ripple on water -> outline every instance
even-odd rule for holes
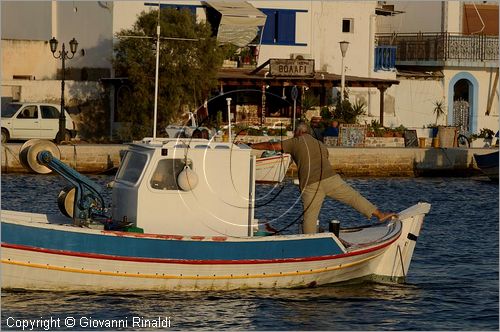
[[[355,179],[347,181],[382,209],[399,211],[420,201],[432,202],[432,209],[426,219],[418,240],[407,283],[400,285],[387,285],[368,282],[356,285],[326,286],[309,289],[252,290],[225,292],[197,292],[189,293],[167,292],[52,292],[2,291],[2,329],[6,317],[27,318],[45,317],[86,316],[102,319],[119,319],[136,316],[149,317],[170,316],[173,328],[210,330],[231,329],[260,330],[499,330],[498,283],[498,186],[479,178],[399,178]],[[2,174],[2,209],[58,213],[56,201],[58,191],[66,186],[66,181],[57,176],[20,175]],[[302,210],[297,187],[287,183],[282,186],[257,185],[256,218],[271,220],[274,227],[284,227],[291,224],[286,232],[295,233],[298,227],[294,220],[299,219]],[[345,227],[369,222],[360,214],[337,202],[326,200],[320,216],[321,225],[325,228],[331,219],[339,219]],[[112,180],[110,176],[92,176],[95,181],[104,184]],[[110,202],[110,191],[105,190],[104,195]]]

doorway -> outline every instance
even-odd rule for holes
[[[466,79],[461,79],[454,85],[453,106],[453,126],[459,127],[461,131],[470,131],[470,114],[469,91],[472,89],[470,81]]]
[[[450,125],[459,127],[461,131],[465,131],[471,133],[475,133],[477,130],[477,121],[478,113],[477,109],[478,101],[478,81],[470,72],[461,72],[457,74],[450,80],[448,94],[448,112],[447,123]]]

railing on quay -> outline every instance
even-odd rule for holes
[[[498,36],[474,35],[469,35],[454,33],[442,32],[444,33],[426,33],[376,34],[377,45],[382,46],[394,46],[397,48],[396,55],[396,61],[446,61],[450,60],[467,61],[498,61],[499,57],[499,45]]]

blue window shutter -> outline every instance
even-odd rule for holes
[[[296,17],[296,11],[278,11],[278,27],[277,40],[278,44],[295,44],[295,39]]]
[[[265,44],[274,44],[275,42],[275,32],[276,12],[275,10],[265,9],[260,9],[267,17],[262,37],[262,43]]]
[[[374,56],[375,60],[374,67],[374,71],[378,71],[379,70],[381,66],[380,65],[380,54],[381,48],[379,47],[375,47],[375,52]]]

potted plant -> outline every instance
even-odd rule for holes
[[[398,137],[400,138],[404,137],[404,133],[406,129],[403,125],[399,125],[401,126],[394,128],[394,137]]]
[[[253,60],[253,55],[251,50],[247,47],[240,49],[240,63],[242,63],[244,65],[248,65],[252,64]]]
[[[382,137],[384,133],[384,129],[381,125],[377,120],[372,120],[371,123],[370,127],[374,137]]]
[[[386,138],[393,137],[394,137],[394,133],[393,129],[389,128],[384,128],[383,138],[384,137],[388,137]]]
[[[493,145],[492,144],[493,138],[495,134],[492,130],[487,128],[484,128],[480,130],[479,135],[477,135],[478,138],[482,138],[484,143],[484,145],[485,147]]]

